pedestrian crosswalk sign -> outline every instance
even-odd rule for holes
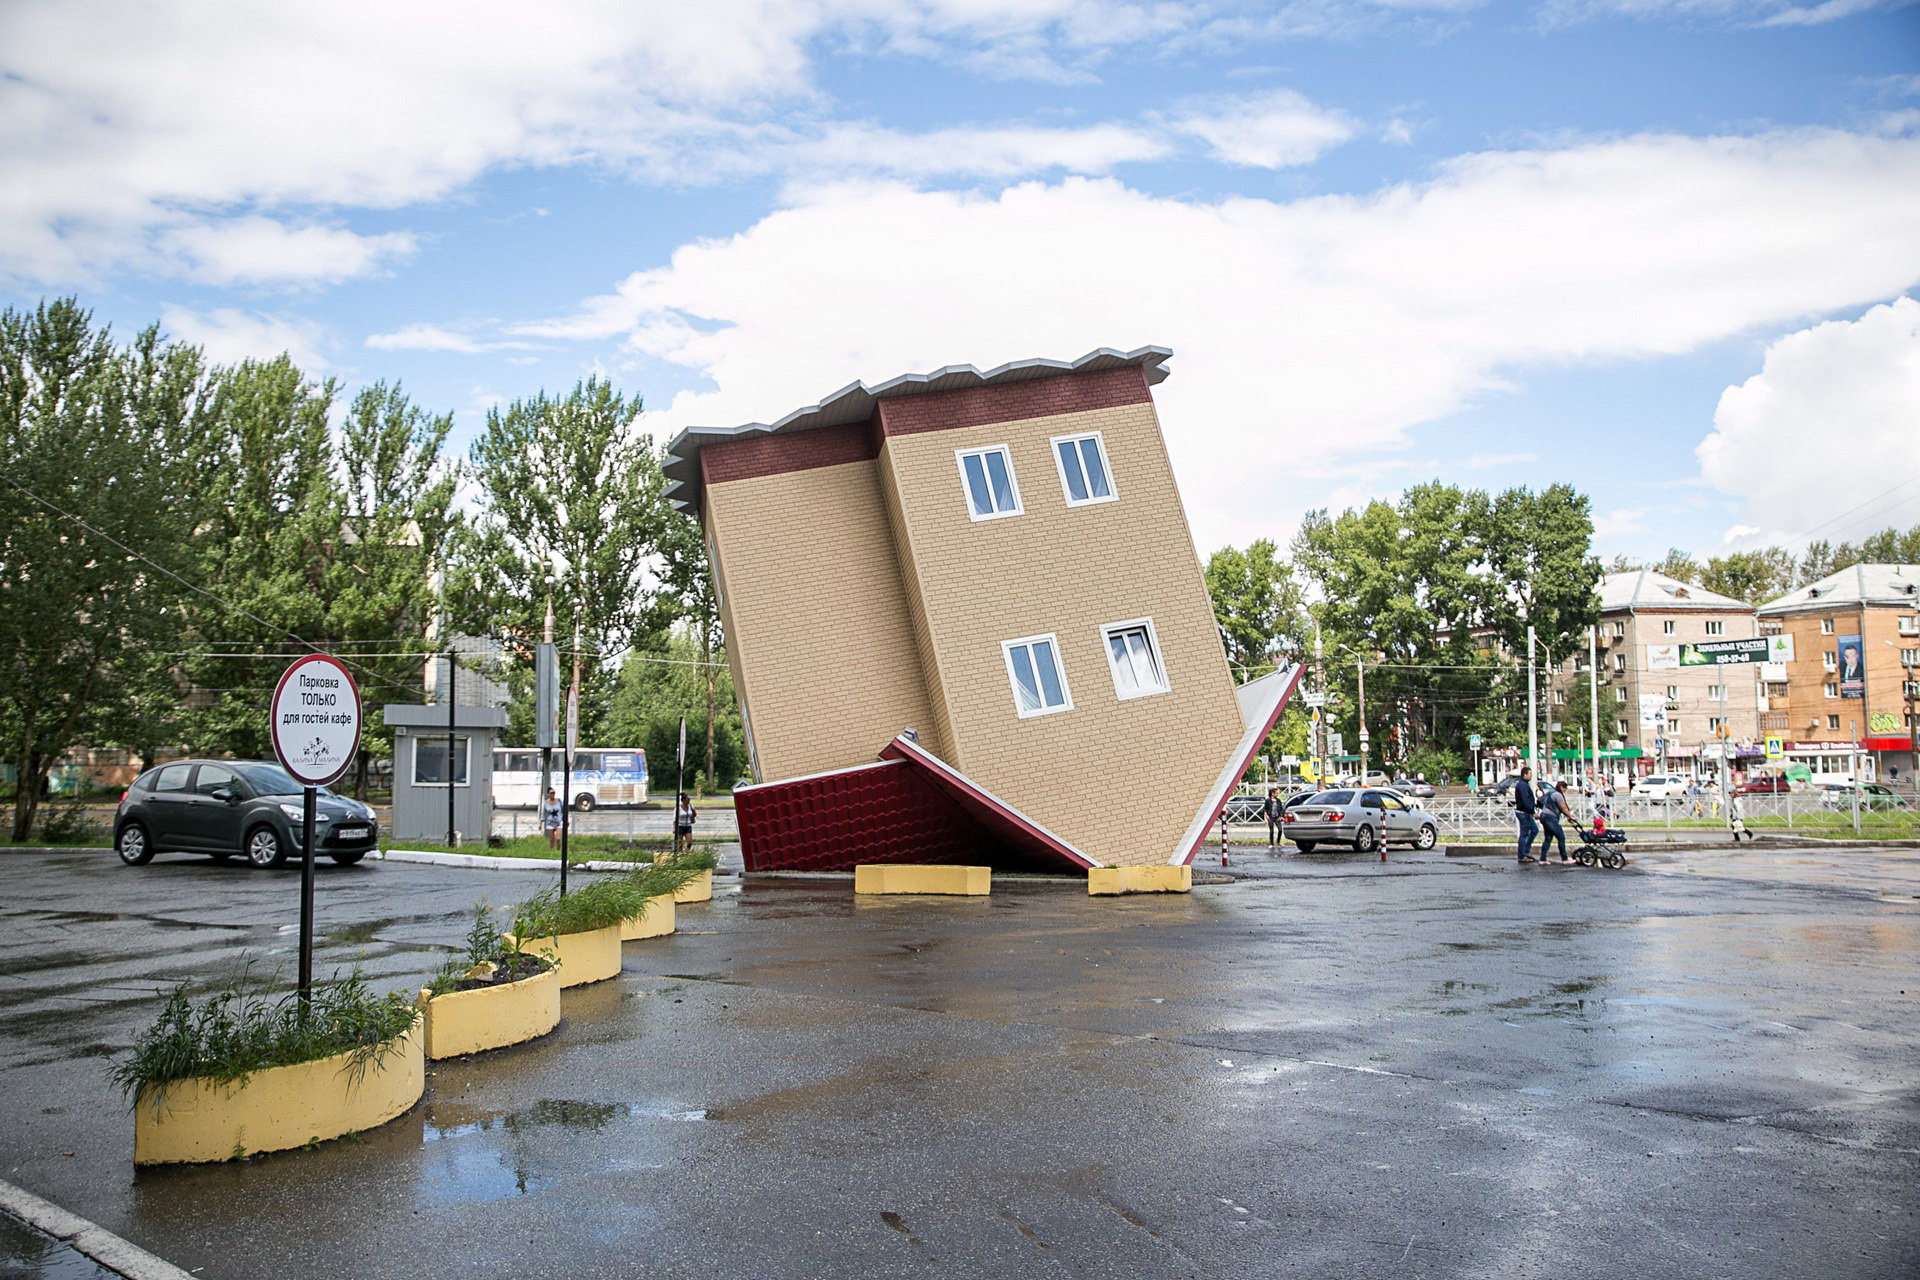
[[[1780,759],[1784,754],[1782,737],[1771,736],[1766,739],[1766,755],[1768,759]]]

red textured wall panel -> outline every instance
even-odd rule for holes
[[[699,453],[703,484],[711,484],[868,460],[877,457],[877,438],[871,422],[744,438],[706,445]]]
[[[961,863],[976,853],[980,841],[976,827],[948,800],[934,791],[904,763],[889,762],[783,783],[768,784],[737,792],[734,799],[746,871],[845,871],[863,863]]]
[[[1145,371],[1136,365],[1112,369],[951,391],[886,398],[877,402],[881,434],[891,436],[990,424],[1151,402]]]

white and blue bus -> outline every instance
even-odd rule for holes
[[[570,784],[563,776],[561,751],[553,751],[550,785],[558,792],[566,785],[565,800],[582,813],[601,806],[636,806],[648,800],[648,781],[645,752],[637,748],[581,748],[574,753]],[[534,748],[496,748],[493,757],[492,794],[494,806],[502,808],[537,808],[541,798],[541,750]]]

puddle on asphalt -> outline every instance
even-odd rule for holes
[[[430,1152],[419,1178],[419,1194],[426,1203],[444,1205],[489,1202],[536,1194],[552,1180],[534,1167],[534,1154],[526,1147],[526,1138],[548,1130],[597,1132],[624,1121],[702,1122],[708,1118],[705,1110],[654,1106],[638,1103],[545,1098],[525,1108],[509,1112],[478,1112],[460,1108],[430,1108],[422,1124],[421,1143]],[[655,1164],[622,1157],[613,1167],[623,1169],[660,1167]],[[484,1134],[499,1135],[500,1144],[469,1143],[458,1140]]]
[[[9,1214],[0,1211],[0,1276],[37,1280],[114,1280],[116,1273],[102,1267],[61,1241],[42,1234]]]

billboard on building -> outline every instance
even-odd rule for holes
[[[1839,692],[1842,699],[1864,699],[1864,675],[1862,645],[1862,637],[1858,634],[1836,636],[1837,661],[1839,676]]]
[[[1639,698],[1639,718],[1642,726],[1657,728],[1663,728],[1666,721],[1665,698],[1658,694],[1642,694]]]

